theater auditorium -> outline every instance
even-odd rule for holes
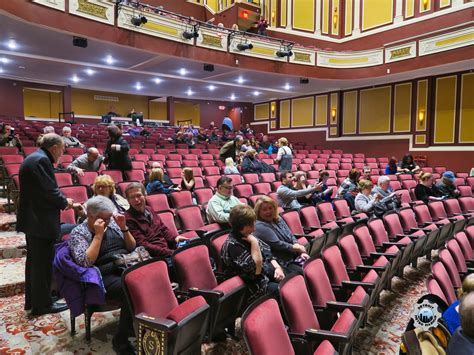
[[[474,0],[9,0],[0,3],[0,354],[257,355],[474,354]]]

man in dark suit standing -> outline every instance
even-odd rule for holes
[[[25,277],[25,310],[31,309],[31,315],[39,315],[60,312],[68,308],[64,304],[54,303],[51,297],[51,290],[52,268],[54,256],[54,244],[60,233],[60,210],[72,207],[73,199],[68,199],[60,192],[54,175],[53,164],[57,162],[64,152],[64,143],[61,136],[54,133],[44,134],[40,142],[40,149],[28,156],[21,165],[19,174],[21,190],[20,189],[19,208],[17,218],[17,230],[26,233],[27,251]]]

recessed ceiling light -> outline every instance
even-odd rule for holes
[[[234,94],[231,94],[230,98],[231,100],[235,100],[236,98]]]
[[[11,61],[7,58],[4,57],[0,58],[0,62],[4,64],[6,64],[10,62]]]
[[[71,78],[71,80],[75,83],[76,83],[80,81],[80,79],[77,75],[73,75]]]
[[[258,91],[254,91],[253,94],[255,96],[259,96],[260,94],[260,92]]]
[[[240,77],[237,79],[237,81],[239,84],[243,84],[245,81],[242,76],[238,76]]]
[[[26,67],[21,65],[17,67],[19,68],[17,69],[26,69]]]
[[[87,75],[91,76],[95,74],[95,71],[89,68],[90,69],[86,69],[85,71]]]
[[[115,63],[115,59],[110,55],[107,55],[104,60],[105,60],[105,62],[109,65],[113,65]]]
[[[185,76],[187,74],[187,70],[185,68],[181,68],[179,71],[179,73],[180,75]]]
[[[135,85],[135,89],[138,90],[138,91],[142,89],[143,87],[140,82],[137,82]]]
[[[7,43],[8,44],[6,44],[8,48],[12,50],[17,49],[18,46],[15,40],[14,39],[10,39]]]
[[[285,90],[290,90],[291,88],[290,84],[288,83],[286,83],[286,85],[284,87]]]
[[[154,81],[156,84],[160,84],[162,81],[163,80],[159,78],[155,78]]]
[[[208,88],[210,91],[214,91],[216,88],[217,87],[213,85],[209,85]]]
[[[187,93],[188,96],[191,96],[195,93],[190,89],[188,89],[186,93]]]
[[[3,73],[3,69],[1,67],[0,70],[0,74]]]

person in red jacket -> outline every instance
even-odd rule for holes
[[[178,243],[187,239],[182,236],[173,234],[170,230],[162,221],[155,211],[146,205],[146,199],[145,201],[146,192],[142,183],[134,182],[128,185],[125,191],[126,197],[131,207],[125,213],[127,226],[137,242],[137,246],[142,246],[153,256],[166,258],[169,265],[171,265],[171,255],[176,248]]]

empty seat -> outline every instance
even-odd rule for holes
[[[144,170],[132,169],[134,170],[125,171],[125,176],[126,174],[127,181],[135,181],[143,183],[145,180]]]
[[[60,191],[68,198],[69,198],[73,199],[75,203],[81,203],[81,204],[87,201],[88,199],[87,187],[85,186],[78,185],[74,186],[66,186],[60,187]]]
[[[156,194],[148,195],[144,198],[146,199],[146,204],[152,208],[155,212],[167,210],[168,211],[173,210],[171,211],[175,211],[169,205],[168,199],[168,195],[163,193],[159,193],[161,194]]]
[[[63,172],[59,173],[54,173],[58,187],[67,186],[73,185],[72,177],[70,173],[66,172]]]
[[[174,208],[177,208],[185,206],[192,205],[193,203],[192,197],[192,193],[190,191],[184,190],[182,191],[175,191],[170,194],[170,199],[172,204]]]
[[[108,175],[112,178],[115,183],[123,182],[123,178],[122,171],[118,170],[103,170],[102,173],[102,175]]]
[[[176,214],[180,223],[180,225],[183,231],[195,231],[199,234],[204,234],[207,232],[213,232],[217,231],[221,229],[220,225],[217,223],[208,224],[206,225],[203,220],[200,207],[196,205],[192,205],[190,206],[181,207],[176,210]]]
[[[234,185],[234,195],[239,198],[242,197],[247,198],[253,194],[254,192],[251,184],[246,183],[244,184],[238,184]]]
[[[211,199],[214,194],[213,190],[209,187],[200,187],[202,188],[197,188],[194,190],[194,194],[196,198],[197,203],[200,205],[202,205],[206,203]]]
[[[456,297],[454,289],[450,278],[448,273],[446,269],[441,261],[437,261],[432,264],[431,268],[434,279],[436,280],[444,295],[447,302],[447,304],[451,304],[456,301]]]

